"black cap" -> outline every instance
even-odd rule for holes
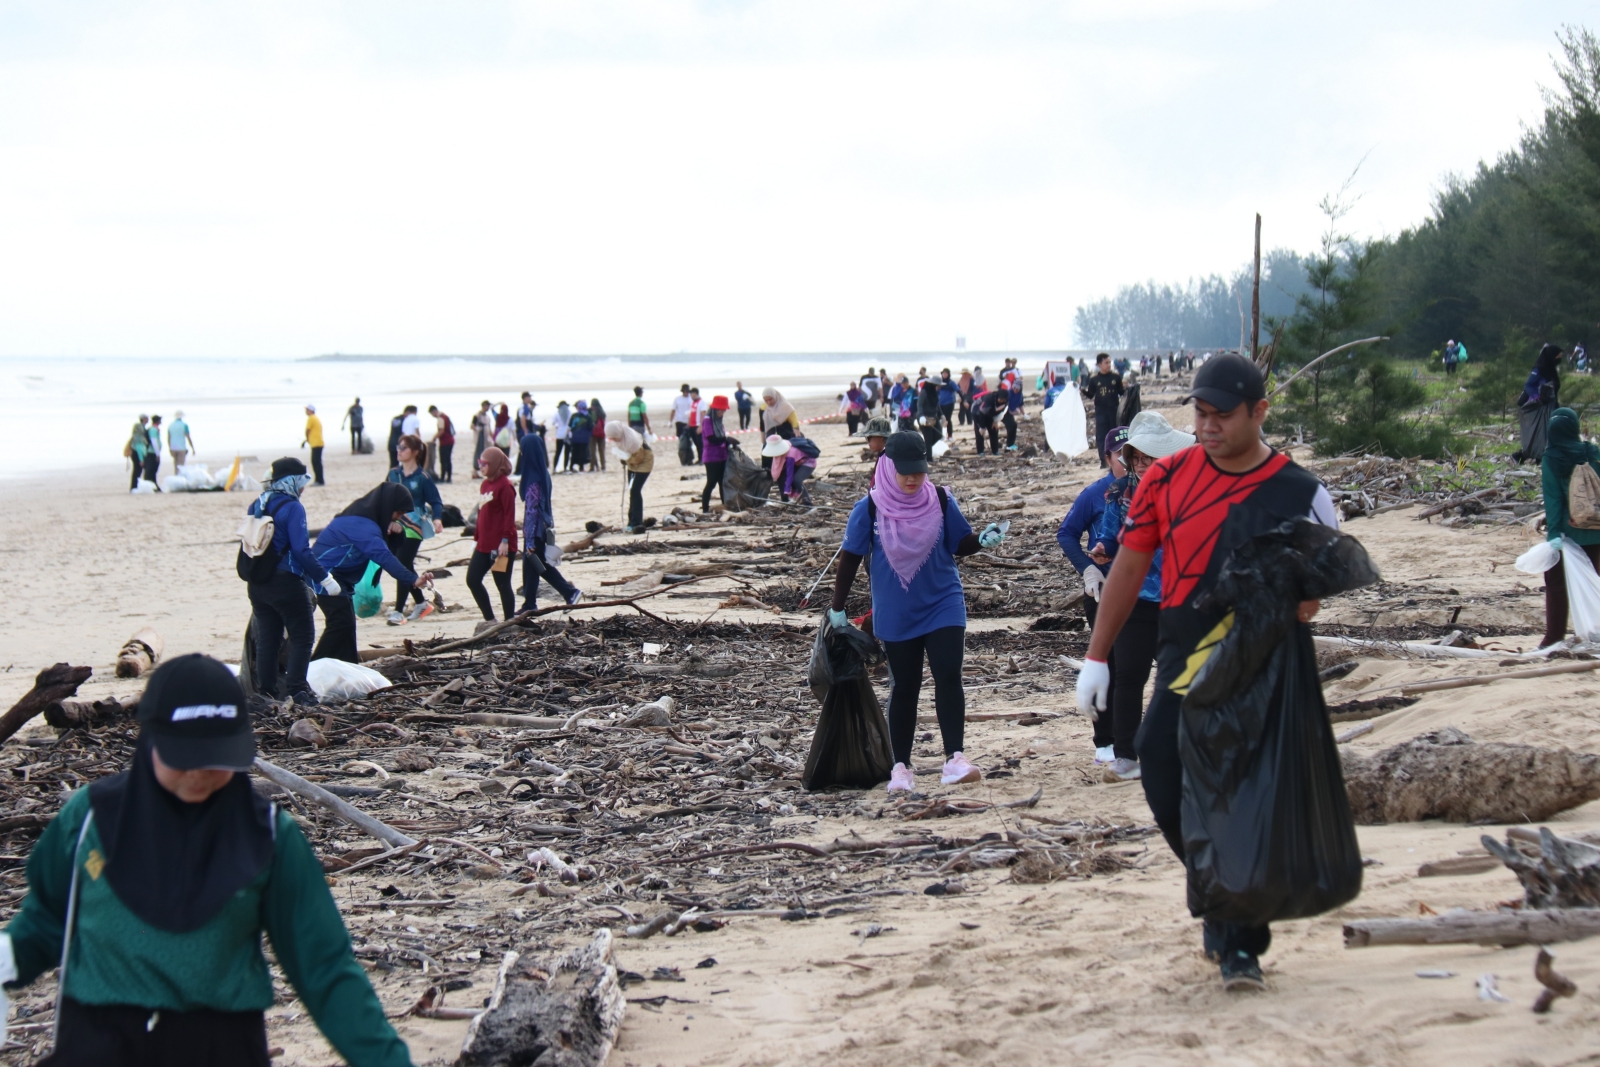
[[[925,441],[921,434],[913,431],[899,431],[892,434],[887,438],[884,453],[891,461],[899,474],[927,473],[928,469],[928,455]]]
[[[305,475],[307,470],[303,462],[297,458],[285,456],[274,461],[271,467],[270,479],[274,481],[293,475]]]
[[[1238,354],[1222,354],[1214,356],[1201,365],[1195,374],[1192,387],[1184,402],[1193,399],[1203,400],[1220,411],[1231,411],[1242,402],[1248,401],[1253,403],[1266,398],[1263,372],[1250,360]]]
[[[149,733],[162,763],[177,770],[216,769],[249,771],[256,756],[256,746],[242,687],[227,665],[197,652],[165,662],[151,674],[136,713],[142,731]]]

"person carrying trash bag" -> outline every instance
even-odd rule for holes
[[[873,636],[847,623],[838,626],[826,615],[818,629],[809,668],[809,685],[822,706],[802,775],[802,785],[811,792],[834,786],[869,789],[890,778],[893,759],[889,732],[871,680],[870,669],[883,661],[882,649]]]
[[[312,660],[327,658],[359,663],[354,592],[365,581],[372,562],[403,584],[425,590],[432,582],[431,571],[419,576],[391,552],[385,535],[423,521],[413,510],[414,501],[410,490],[404,485],[387,480],[346,507],[318,535],[311,549],[318,562],[333,575],[340,588],[334,593],[321,592],[316,598],[325,618],[323,633],[311,655]]]
[[[1183,700],[1195,669],[1228,629],[1228,613],[1206,601],[1235,548],[1300,518],[1337,530],[1338,520],[1330,495],[1316,478],[1262,441],[1261,427],[1268,410],[1262,372],[1248,359],[1235,355],[1217,355],[1199,367],[1186,402],[1194,402],[1197,444],[1156,461],[1142,478],[1124,526],[1121,549],[1103,588],[1088,653],[1077,681],[1077,704],[1086,713],[1104,712],[1110,680],[1107,657],[1133,609],[1155,550],[1164,554],[1154,693],[1135,741],[1143,789],[1155,819],[1173,853],[1187,860],[1182,813],[1186,775],[1179,742]],[[1207,956],[1219,961],[1225,990],[1264,989],[1258,957],[1270,947],[1269,916],[1205,918],[1203,941]],[[1294,642],[1311,640],[1303,629],[1321,607],[1318,597],[1308,596],[1294,606]],[[1232,740],[1242,758],[1251,746],[1242,736]],[[1262,760],[1260,771],[1270,777],[1274,767]]]
[[[27,860],[28,896],[0,939],[0,971],[14,989],[59,966],[54,1049],[41,1063],[56,1067],[269,1067],[265,1011],[275,1003],[274,981],[261,947],[264,932],[287,982],[338,1054],[353,1067],[409,1067],[411,1059],[356,958],[319,861],[293,818],[252,789],[248,773],[257,752],[244,692],[225,664],[197,653],[163,662],[150,676],[136,713],[140,732],[127,769],[74,791],[44,831]]]
[[[827,621],[836,631],[849,625],[844,608],[861,561],[869,555],[874,634],[884,643],[891,679],[889,726],[893,759],[888,791],[914,791],[911,759],[924,658],[935,681],[935,705],[946,757],[940,780],[945,786],[980,780],[981,772],[963,754],[965,702],[961,676],[966,622],[964,591],[954,560],[1000,544],[1005,534],[996,523],[975,535],[949,490],[928,482],[928,449],[920,432],[902,430],[891,435],[877,465],[872,490],[850,510]]]
[[[1600,569],[1600,524],[1593,513],[1593,488],[1600,487],[1600,481],[1584,472],[1600,475],[1600,447],[1582,440],[1579,418],[1573,408],[1556,408],[1549,418],[1547,444],[1540,460],[1547,540],[1559,549],[1569,539]],[[1542,648],[1561,642],[1567,634],[1570,611],[1567,569],[1558,551],[1553,566],[1544,572],[1546,630],[1538,646]]]

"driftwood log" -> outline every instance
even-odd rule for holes
[[[65,663],[58,663],[38,673],[33,687],[0,718],[0,742],[4,742],[25,724],[51,704],[72,697],[80,685],[91,676],[92,667],[75,667]]]
[[[1600,755],[1503,743],[1475,743],[1462,731],[1449,726],[1369,756],[1345,751],[1342,755],[1346,786],[1357,825],[1377,825],[1434,818],[1452,822],[1520,822],[1541,820],[1600,797]]]
[[[164,641],[159,632],[148,626],[139,630],[127,640],[118,654],[115,673],[118,678],[136,678],[150,670],[160,661],[164,648]]]
[[[122,699],[110,697],[92,701],[73,699],[54,700],[43,708],[44,719],[52,727],[59,730],[99,727],[130,719],[135,715],[139,701],[137,697]]]
[[[618,1035],[626,1004],[612,957],[612,934],[602,928],[589,944],[543,964],[530,953],[506,957],[487,1009],[470,1023],[459,1061],[465,1067],[519,1067],[536,1064],[540,1067],[602,1067]]]
[[[1564,908],[1600,908],[1600,847],[1581,841],[1557,836],[1546,827],[1539,827],[1537,846],[1531,846],[1519,835],[1509,835],[1503,844],[1487,834],[1480,838],[1484,848],[1513,872],[1523,885],[1526,906],[1539,909]]]
[[[1553,909],[1494,912],[1454,912],[1435,917],[1356,920],[1343,925],[1345,948],[1405,944],[1468,944],[1508,946],[1579,940],[1600,934],[1600,909]]]
[[[417,844],[415,839],[362,812],[322,787],[263,759],[257,758],[254,765],[257,773],[289,791],[318,803],[343,819],[393,848],[400,848]]]

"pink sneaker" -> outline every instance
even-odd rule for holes
[[[913,773],[909,767],[902,763],[896,763],[892,769],[890,781],[887,788],[889,792],[900,791],[913,792],[915,786]]]
[[[944,785],[953,785],[979,781],[982,777],[980,770],[968,761],[962,752],[957,751],[944,764],[940,782]]]

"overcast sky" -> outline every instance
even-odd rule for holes
[[[1422,218],[1443,177],[1514,145],[1523,124],[1537,122],[1561,23],[1598,24],[1595,2],[1128,0],[1088,3],[679,0],[124,2],[0,1],[0,355],[308,355],[326,352],[527,353],[949,348],[958,332],[975,348],[1065,347],[1075,306],[1128,282],[1231,270],[1249,257],[1253,212],[1264,213],[1266,245],[1310,248],[1322,224],[1315,206],[1366,155],[1349,224],[1366,236],[1396,231]]]

